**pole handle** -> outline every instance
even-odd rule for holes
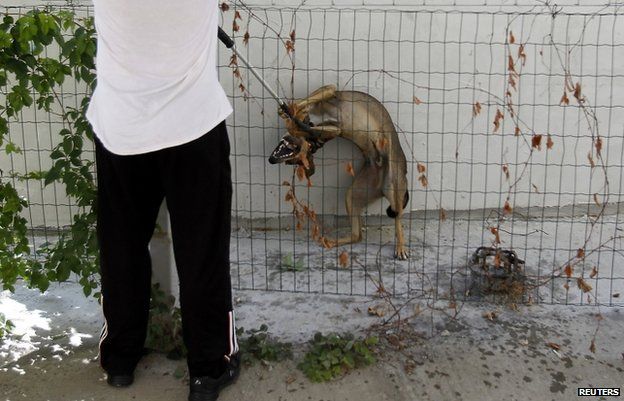
[[[229,49],[233,47],[234,47],[235,43],[225,31],[220,27],[218,27],[218,37],[221,42]]]
[[[320,135],[320,133],[313,131],[309,125],[304,123],[292,115],[291,111],[287,105],[272,89],[264,80],[262,77],[234,47],[235,43],[231,37],[220,27],[218,27],[218,38],[228,49],[232,49],[236,55],[249,69],[259,80],[263,86],[267,89],[291,121],[292,121],[302,130],[308,133],[313,139],[317,139]]]

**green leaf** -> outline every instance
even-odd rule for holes
[[[71,154],[71,153],[73,149],[73,141],[71,137],[68,136],[63,139],[62,145],[64,153],[67,155]]]
[[[14,153],[18,153],[18,154],[22,153],[21,149],[12,142],[8,142],[5,148],[6,155],[7,154]]]
[[[10,34],[6,32],[0,31],[0,49],[6,48],[10,47],[12,43],[12,39]]]
[[[55,165],[46,173],[44,182],[44,186],[46,186],[60,178],[60,168],[59,168]]]

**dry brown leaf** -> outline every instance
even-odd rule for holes
[[[382,306],[384,305],[377,305],[375,306],[369,306],[368,309],[368,314],[371,315],[381,317],[385,316],[386,312],[384,307]]]
[[[290,190],[286,193],[285,197],[285,201],[290,201],[294,200],[294,198],[291,190]]]
[[[576,257],[579,259],[584,259],[585,255],[585,250],[583,248],[579,248],[577,251],[577,253]]]
[[[233,20],[232,28],[234,32],[238,32],[240,29],[240,28],[237,22],[236,23],[236,19]]]
[[[579,103],[582,103],[583,101],[583,100],[581,92],[581,87],[580,82],[577,82],[574,88],[574,92],[573,94]]]
[[[489,312],[484,312],[482,316],[484,316],[482,317],[491,321],[494,321],[497,317],[497,315],[496,311],[487,311]]]
[[[517,73],[515,69],[515,63],[512,56],[510,54],[508,57],[508,71],[509,71],[511,76],[517,75]]]
[[[546,145],[547,149],[551,149],[553,147],[554,143],[550,134],[547,135],[547,140]]]
[[[512,31],[510,31],[509,38],[509,40],[510,44],[514,44],[515,42],[515,38]]]
[[[352,162],[348,162],[345,167],[346,170],[349,175],[354,176],[355,176],[355,173],[353,167]]]
[[[564,91],[559,104],[561,105],[562,104],[569,105],[569,97],[568,99],[566,91]]]
[[[500,252],[498,252],[495,254],[494,261],[494,266],[498,268],[501,266],[501,261]]]
[[[294,42],[290,40],[287,40],[285,43],[285,47],[288,54],[289,54],[295,51]]]
[[[595,142],[595,146],[598,157],[599,156],[601,155],[602,145],[602,141],[601,137],[597,137],[596,141]]]
[[[290,38],[292,42],[295,42],[296,34],[295,35],[295,30],[292,30],[290,33]]]
[[[563,286],[565,288],[566,292],[569,291],[569,286],[566,282]]]
[[[564,272],[565,274],[568,278],[572,276],[573,272],[573,269],[571,265],[569,264],[567,264],[564,269]]]
[[[583,293],[587,293],[591,291],[592,290],[592,286],[587,283],[584,279],[579,277],[578,279],[577,277],[577,283],[578,287]]]
[[[521,133],[521,131],[519,127],[517,126],[516,125],[515,130],[514,132],[515,136],[519,136]]]
[[[507,164],[504,164],[502,167],[502,171],[503,171],[506,177],[506,180],[509,180],[510,176],[509,169]]]
[[[426,169],[425,165],[421,164],[422,163],[417,163],[417,167],[418,173],[423,173],[427,170]]]
[[[414,96],[413,97],[413,101],[416,105],[420,105],[422,102],[418,97]]]
[[[221,11],[226,12],[230,9],[230,7],[227,3],[223,2],[224,3],[221,3],[220,7]]]
[[[246,45],[248,44],[250,36],[249,32],[248,31],[246,32],[245,33],[243,37],[243,44]]]
[[[291,375],[287,377],[285,381],[287,385],[288,384],[291,384],[296,381],[296,377],[293,375]]]
[[[473,106],[473,117],[475,117],[480,114],[482,107],[480,103],[480,102],[477,101]]]
[[[511,214],[512,212],[512,207],[510,205],[508,201],[506,201],[504,205],[504,214]]]
[[[349,256],[347,252],[346,251],[342,251],[339,256],[339,263],[341,267],[346,268],[348,264],[349,260]]]
[[[444,208],[440,208],[439,211],[439,218],[441,221],[445,221],[446,219],[446,212]]]
[[[562,348],[561,347],[559,344],[551,342],[547,342],[546,345],[554,350],[558,351]]]
[[[235,11],[234,19],[236,19],[234,20],[238,19],[242,20],[242,17],[239,11]]]
[[[526,55],[524,51],[524,45],[520,43],[518,53],[518,58],[522,60],[522,66],[524,66],[526,61]]]
[[[597,206],[601,207],[603,205],[599,202],[598,195],[597,193],[596,193],[593,194],[593,199]]]
[[[301,182],[305,177],[305,168],[302,166],[297,166],[296,169],[296,173],[297,177]]]
[[[312,228],[312,236],[313,240],[317,240],[319,238],[320,232],[320,228],[318,224],[314,224]]]
[[[419,177],[419,180],[421,184],[423,187],[427,187],[428,185],[428,180],[425,174],[421,174]]]
[[[400,349],[404,347],[404,345],[401,341],[399,337],[395,334],[389,334],[386,338],[389,343],[396,348]]]
[[[590,352],[595,353],[596,351],[595,340],[593,339],[592,338],[591,343],[589,348]]]
[[[535,184],[532,184],[534,191],[539,194],[540,192],[538,188]]]
[[[595,163],[592,155],[590,151],[587,156],[590,163],[591,168],[594,168],[595,167]]]
[[[589,275],[590,278],[595,278],[598,273],[597,267],[595,266],[594,266],[591,271]]]
[[[296,223],[296,231],[301,231],[303,228],[302,222],[299,219]]]
[[[495,227],[490,227],[490,231],[495,237],[495,242],[496,244],[500,244],[501,243],[500,238],[500,236],[497,228]]]
[[[300,152],[298,159],[301,163],[303,167],[307,170],[311,167],[310,166],[307,156],[306,158],[306,152]]]
[[[542,135],[540,134],[534,134],[532,137],[532,142],[531,140],[532,146],[532,148],[536,148],[537,150],[541,150],[541,145]]]
[[[504,114],[499,110],[501,109],[497,109],[497,110],[493,124],[494,124],[494,128],[495,127],[493,132],[496,133],[500,127],[500,120],[504,118]]]

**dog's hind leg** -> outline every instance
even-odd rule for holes
[[[362,226],[361,215],[365,207],[371,202],[382,197],[383,195],[380,184],[382,179],[380,170],[374,165],[366,164],[357,174],[351,186],[347,191],[345,198],[345,204],[347,213],[350,219],[351,227],[351,233],[349,235],[332,240],[327,240],[330,247],[343,245],[360,241],[362,238]]]
[[[390,206],[387,210],[387,214],[395,219],[395,231],[396,235],[395,258],[402,260],[407,260],[409,256],[409,251],[405,244],[404,234],[401,219],[409,198],[406,182],[404,184],[404,180],[394,180],[388,185],[384,185],[383,195],[389,200]]]

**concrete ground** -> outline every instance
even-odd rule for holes
[[[385,305],[376,298],[245,291],[237,291],[235,295],[238,325],[250,329],[265,323],[280,340],[294,342],[295,360],[265,366],[259,363],[244,369],[237,384],[223,391],[220,400],[272,400],[313,401],[371,400],[575,400],[578,387],[622,387],[624,380],[624,345],[620,339],[624,328],[624,313],[621,308],[560,306],[540,306],[520,307],[518,311],[491,304],[460,304],[461,310],[456,320],[430,312],[422,302],[406,307],[405,311],[419,308],[422,312],[401,332],[389,326],[375,332],[383,339],[376,365],[353,372],[336,381],[320,384],[311,383],[295,366],[313,332],[347,331],[360,333],[384,319],[369,314],[366,309]],[[99,304],[82,296],[79,285],[69,283],[55,286],[44,295],[20,287],[15,294],[0,293],[0,308],[16,325],[15,334],[0,345],[0,400],[120,400],[185,400],[187,392],[184,361],[172,361],[159,354],[150,354],[143,359],[137,371],[135,384],[130,389],[115,389],[107,386],[104,375],[95,359],[101,321]],[[590,352],[589,347],[599,322],[595,353]],[[492,321],[482,316],[491,311],[496,316]],[[604,319],[596,319],[598,310]]]

